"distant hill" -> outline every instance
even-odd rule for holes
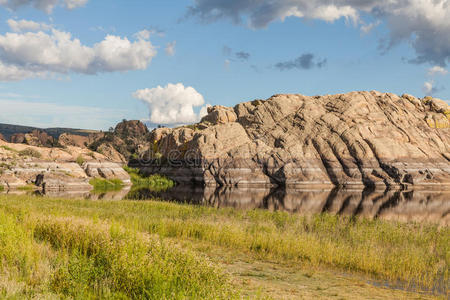
[[[100,131],[92,130],[79,129],[67,128],[41,128],[25,126],[0,123],[0,132],[8,141],[12,135],[18,133],[28,133],[35,129],[40,130],[45,132],[56,139],[58,139],[61,134],[66,133],[74,134],[76,135],[87,136],[92,133],[96,133]]]

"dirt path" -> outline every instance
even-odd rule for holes
[[[368,279],[355,275],[348,275],[321,268],[316,268],[305,265],[288,266],[276,262],[264,261],[257,258],[250,254],[238,253],[218,247],[191,241],[181,241],[182,246],[201,253],[222,266],[231,276],[233,283],[243,291],[243,297],[269,299],[382,299],[445,299],[444,296],[435,296],[423,293],[412,292],[369,284]]]

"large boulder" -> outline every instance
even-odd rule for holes
[[[444,113],[449,110],[448,104],[444,101],[440,99],[435,98],[428,96],[423,99],[424,103],[430,107],[430,111],[431,110],[438,113]]]
[[[128,173],[124,170],[122,166],[116,163],[106,162],[90,162],[83,164],[83,168],[87,176],[94,178],[117,179],[122,180],[125,184],[130,185],[131,183],[130,177]]]
[[[373,91],[311,97],[300,95],[276,95],[265,101],[258,100],[239,104],[233,108],[211,107],[208,115],[190,129],[185,127],[173,129],[156,130],[151,135],[154,139],[154,150],[164,159],[143,164],[134,163],[148,173],[160,172],[180,182],[198,182],[210,185],[256,185],[319,186],[327,187],[340,186],[358,188],[370,187],[379,188],[407,188],[411,186],[450,188],[450,145],[449,106],[444,102],[431,98],[419,99],[409,95],[398,96],[394,94]]]
[[[89,136],[84,136],[71,134],[67,133],[64,133],[59,136],[58,141],[61,146],[76,146],[82,148],[84,148],[88,146],[94,140],[91,140]]]
[[[139,138],[149,133],[147,126],[140,121],[138,120],[123,120],[123,121],[117,124],[114,130],[114,133],[119,136],[127,138],[128,137],[134,137]]]
[[[210,123],[215,125],[218,124],[227,124],[225,123],[235,122],[237,119],[236,113],[234,112],[233,108],[225,107],[226,106],[215,105],[217,106],[208,107],[207,110],[208,114],[204,117],[202,118],[201,123]]]

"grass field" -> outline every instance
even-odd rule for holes
[[[437,296],[444,299],[448,292],[450,253],[450,228],[427,224],[399,223],[324,215],[308,217],[258,210],[244,211],[174,204],[154,201],[141,202],[76,200],[0,195],[0,256],[2,260],[0,279],[0,296],[12,299],[66,297],[70,298],[151,299],[191,298],[195,299],[263,298],[303,298],[370,299],[417,299],[434,298],[429,294],[417,293],[424,290],[439,290]],[[415,293],[375,286],[366,283],[367,279],[413,289]]]

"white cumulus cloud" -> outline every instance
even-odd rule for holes
[[[49,77],[56,74],[65,74],[74,73],[95,74],[105,72],[125,71],[146,69],[157,52],[149,40],[141,39],[131,41],[126,37],[108,35],[101,41],[91,47],[82,44],[80,40],[72,37],[71,33],[61,31],[51,28],[48,33],[43,31],[18,33],[7,33],[0,36],[0,81],[11,81],[39,77]],[[22,22],[27,26],[22,26],[12,22],[12,24],[22,31],[26,27],[32,27],[36,24]]]
[[[10,27],[13,32],[30,32],[43,31],[47,31],[53,28],[49,25],[44,23],[40,23],[28,20],[21,20],[17,21],[10,18],[7,22],[8,26]]]
[[[183,124],[198,122],[202,116],[206,114],[205,102],[203,96],[192,87],[186,87],[181,83],[169,84],[164,87],[159,86],[155,88],[138,90],[133,93],[133,97],[142,101],[147,104],[150,112],[150,122],[157,124],[166,124],[168,125]],[[194,108],[200,108],[200,113],[196,113]]]

